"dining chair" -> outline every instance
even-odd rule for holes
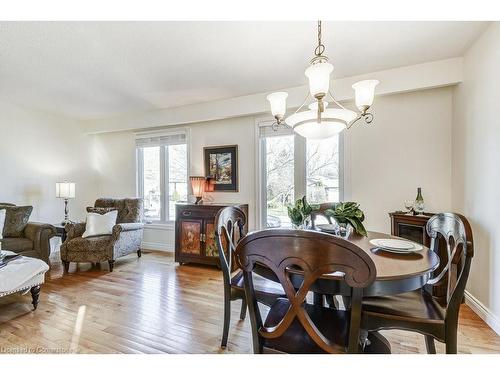
[[[215,219],[216,227],[215,237],[219,255],[221,269],[223,274],[224,292],[224,314],[223,333],[221,343],[222,349],[227,346],[231,313],[231,302],[237,300],[242,300],[240,315],[241,320],[245,319],[247,307],[243,282],[243,274],[241,270],[235,272],[233,263],[234,257],[234,251],[238,242],[246,235],[245,231],[246,217],[245,213],[237,207],[226,207],[218,212]],[[273,304],[278,297],[284,296],[284,292],[278,283],[259,278],[258,283],[258,291],[257,293],[259,302],[269,306]]]
[[[320,203],[318,208],[314,210],[311,214],[311,225],[313,229],[316,229],[316,225],[319,217],[324,218],[329,224],[333,224],[332,218],[326,215],[325,211],[332,208],[334,202],[328,202],[324,203]],[[325,295],[318,293],[314,293],[314,298],[315,304],[325,304],[331,307],[337,309],[339,305],[336,303],[335,296],[327,294]],[[349,297],[345,296],[338,296],[343,302],[344,306],[347,306],[349,302]]]
[[[406,330],[418,332],[424,335],[427,352],[436,354],[434,339],[445,343],[447,354],[457,354],[457,331],[459,311],[468,277],[472,258],[474,253],[472,232],[470,224],[464,216],[452,213],[440,213],[430,218],[427,223],[426,229],[431,241],[430,247],[432,251],[438,252],[440,240],[445,240],[448,257],[446,264],[438,275],[428,281],[425,287],[412,292],[390,296],[366,298],[363,302],[362,328],[371,331],[394,329]],[[447,282],[447,292],[446,301],[442,306],[432,295],[432,286],[442,282]]]
[[[236,250],[237,262],[243,270],[244,283],[251,322],[254,353],[275,352],[294,353],[340,353],[344,352],[354,353],[358,352],[361,306],[363,288],[368,286],[375,280],[376,274],[375,264],[367,253],[355,245],[343,239],[319,232],[294,230],[268,229],[249,234],[240,241]],[[320,277],[337,271],[342,272],[345,281],[352,291],[351,309],[349,311],[335,310],[306,302],[306,297],[311,288]],[[258,305],[257,295],[254,284],[254,278],[260,267],[270,271],[267,275],[261,272],[262,276],[279,280],[286,294],[286,298],[279,298],[271,306],[264,322]],[[302,284],[297,290],[290,278],[302,275]]]

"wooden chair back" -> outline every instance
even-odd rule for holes
[[[445,240],[448,258],[446,264],[437,276],[428,281],[429,287],[447,279],[446,315],[453,314],[458,316],[459,307],[462,300],[470,269],[471,262],[474,252],[472,229],[467,219],[463,215],[452,213],[440,213],[430,218],[427,223],[426,228],[428,234],[431,239],[430,249],[437,253],[439,249],[439,241]]]
[[[323,275],[339,271],[344,273],[345,282],[352,288],[352,299],[349,341],[349,352],[357,352],[361,310],[362,290],[373,282],[376,276],[376,268],[371,258],[360,248],[346,240],[322,233],[311,231],[271,229],[250,233],[237,246],[236,255],[237,261],[244,274],[245,291],[251,319],[254,348],[254,352],[262,352],[263,339],[274,339],[282,336],[296,318],[313,341],[326,352],[334,353],[339,351],[339,347],[324,336],[311,319],[303,305],[306,300],[306,296],[313,284]],[[275,327],[264,327],[255,295],[252,273],[257,262],[271,270],[282,285],[290,304],[290,308],[281,321]],[[303,272],[303,283],[296,291],[290,279],[290,272],[299,267]]]
[[[227,207],[220,210],[215,217],[216,228],[215,233],[216,244],[217,244],[221,268],[223,273],[224,282],[226,286],[230,285],[231,279],[231,274],[233,267],[234,252],[238,243],[246,234],[245,232],[246,216],[244,212],[238,208],[234,207]]]

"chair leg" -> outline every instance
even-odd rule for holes
[[[245,297],[244,299],[243,297],[242,302],[240,314],[240,320],[244,320],[246,316],[247,306]]]
[[[108,260],[109,268],[111,273],[113,271],[114,263],[116,261],[112,260]]]
[[[228,337],[229,329],[231,314],[231,303],[230,298],[228,293],[224,293],[224,316],[223,329],[223,333],[221,343],[221,347],[224,348],[227,346]]]
[[[70,263],[69,261],[62,261],[65,274],[66,273],[70,272],[69,271],[69,267]]]
[[[436,354],[434,339],[433,337],[429,335],[425,335],[425,341],[426,349],[428,354]]]
[[[142,252],[141,249],[138,249],[137,252],[137,256],[140,258],[142,256]]]
[[[457,333],[455,329],[452,333],[446,335],[445,342],[446,350],[446,354],[457,354]]]
[[[360,288],[352,288],[351,299],[351,308],[349,328],[349,332],[348,345],[347,352],[351,354],[358,353],[360,348],[359,345],[360,332],[361,318],[361,306],[363,290]]]

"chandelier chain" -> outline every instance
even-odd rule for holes
[[[325,46],[323,45],[321,40],[322,36],[322,28],[321,21],[318,21],[318,45],[315,50],[315,55],[318,57],[322,55],[325,50]]]

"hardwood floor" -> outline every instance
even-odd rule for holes
[[[53,254],[53,261],[42,290],[38,310],[31,312],[30,295],[14,295],[0,299],[0,353],[25,352],[65,353],[69,352],[86,353],[251,353],[251,342],[249,320],[239,321],[239,303],[234,303],[227,350],[221,350],[219,346],[222,329],[222,274],[215,268],[188,265],[178,266],[171,255],[163,253],[144,251],[141,259],[133,255],[117,260],[113,273],[109,273],[107,264],[103,263],[99,269],[82,263],[77,270],[75,264],[71,265],[69,274],[63,275],[58,253]],[[459,353],[500,353],[500,338],[464,304],[461,310],[459,328],[458,347]],[[421,335],[397,331],[387,331],[383,334],[390,340],[394,353],[410,353],[425,352],[424,340]],[[444,345],[436,342],[437,351],[443,353]]]

